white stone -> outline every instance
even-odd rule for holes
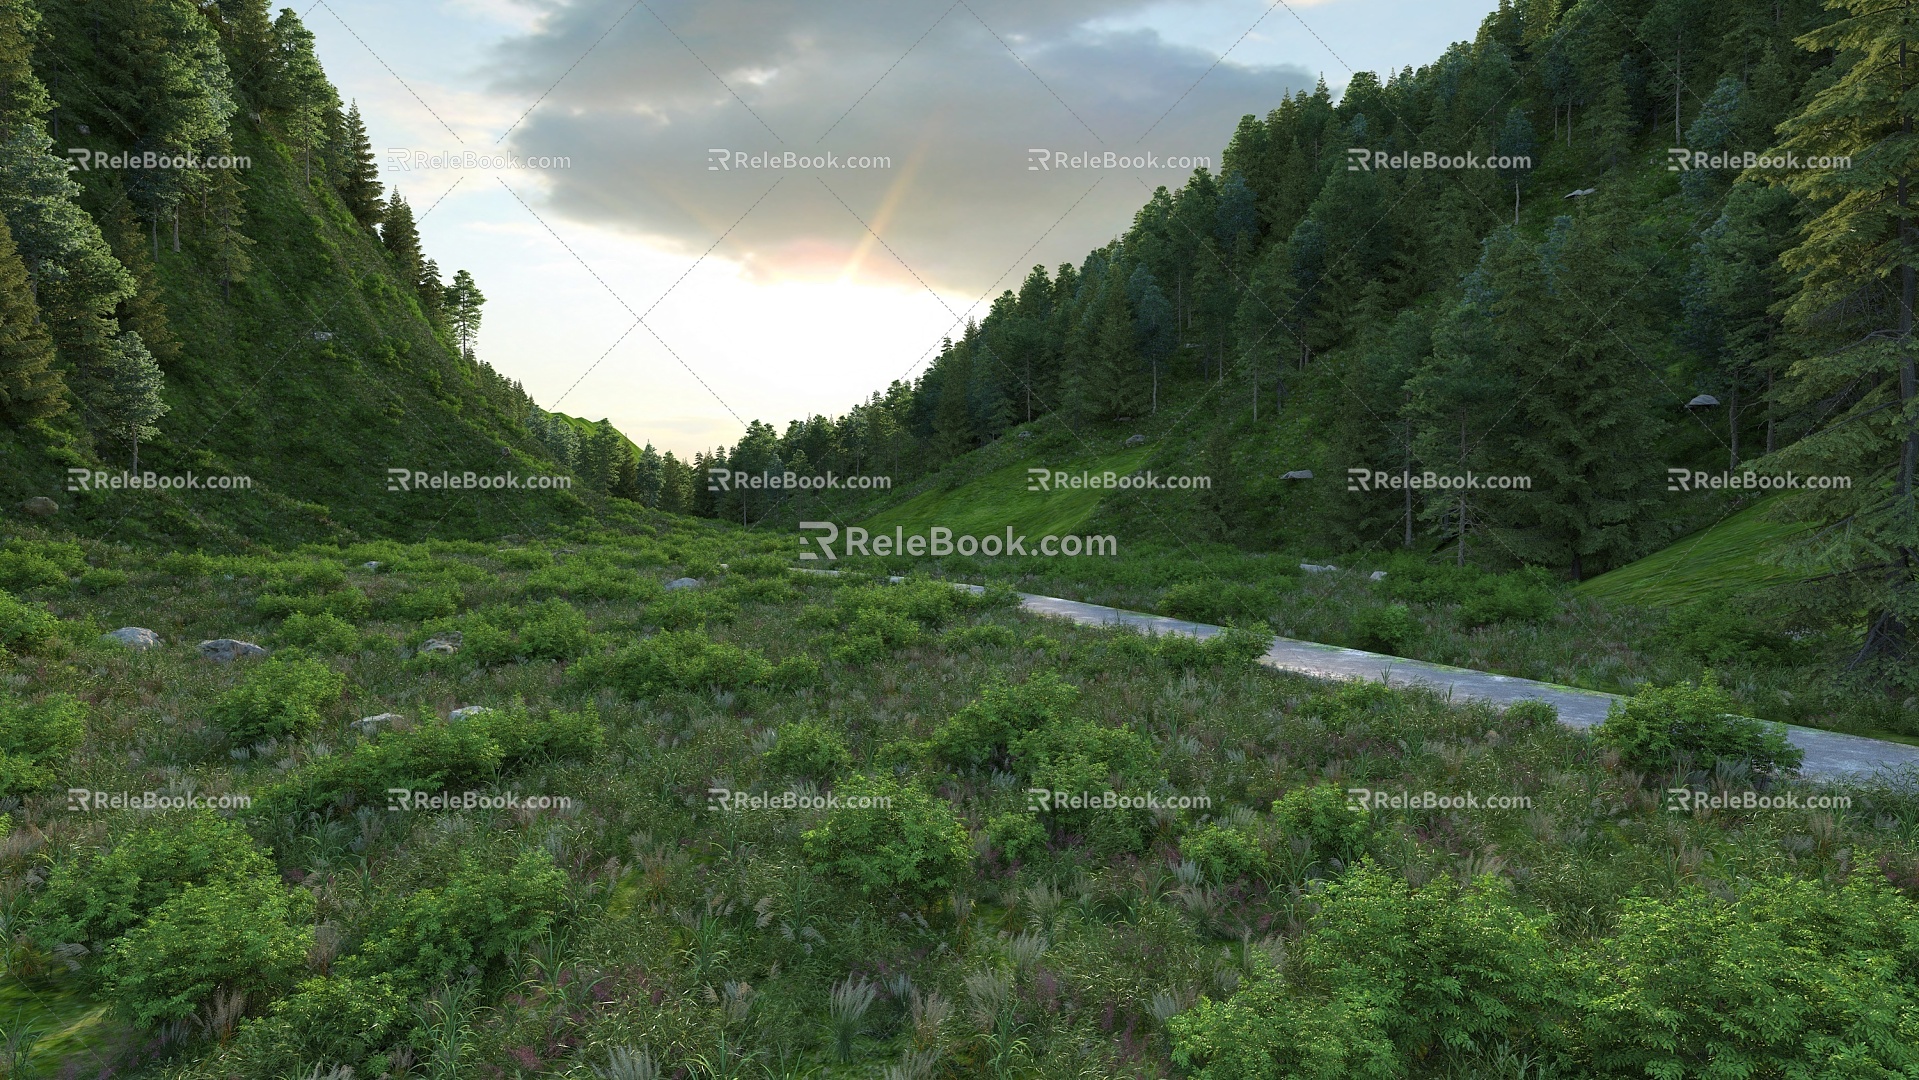
[[[267,655],[267,650],[253,643],[227,638],[220,638],[200,642],[197,648],[201,656],[216,662],[225,663],[237,659],[263,656]]]
[[[104,640],[111,640],[136,651],[143,650],[160,646],[163,642],[156,632],[146,628],[128,626],[101,635]]]

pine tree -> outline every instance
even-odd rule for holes
[[[481,310],[486,301],[470,272],[463,269],[456,272],[452,282],[445,290],[445,306],[458,350],[463,357],[473,361],[476,355],[477,338],[482,318]]]
[[[344,116],[342,143],[336,152],[344,168],[336,186],[346,207],[362,225],[373,227],[380,221],[385,210],[382,185],[378,178],[377,160],[356,101]]]
[[[4,219],[0,219],[0,408],[12,421],[21,422],[55,415],[66,408],[64,381],[54,367],[54,345],[42,322],[31,293],[26,267],[19,257]]]
[[[664,476],[663,471],[664,463],[660,454],[649,441],[641,450],[635,461],[634,479],[635,499],[651,509],[660,507]]]
[[[178,356],[181,346],[169,323],[155,266],[148,254],[138,224],[123,205],[110,220],[107,232],[115,254],[134,280],[136,289],[121,301],[116,312],[118,323],[122,329],[137,332],[140,340],[156,361],[164,365]]]
[[[396,188],[381,225],[380,236],[382,243],[393,259],[399,273],[408,283],[418,282],[423,262],[421,243],[411,208]]]
[[[0,0],[0,140],[6,140],[23,123],[36,122],[51,109],[49,95],[32,70],[33,39],[40,22],[38,10],[27,0]]]
[[[235,85],[256,110],[262,106],[268,90],[279,76],[280,69],[274,49],[273,32],[268,0],[219,0],[217,8],[221,41]]]
[[[445,305],[447,288],[442,281],[436,261],[428,257],[421,265],[415,284],[422,314],[428,324],[438,333],[447,331],[447,316]]]
[[[128,444],[131,455],[131,471],[139,472],[139,441],[159,433],[153,423],[170,409],[160,394],[165,380],[161,370],[136,333],[129,331],[113,339],[110,351],[111,361],[106,370],[95,373],[86,395],[93,419],[101,435]]]
[[[1141,262],[1134,270],[1129,280],[1127,291],[1133,314],[1133,335],[1137,351],[1150,370],[1151,382],[1151,408],[1154,413],[1158,410],[1161,370],[1171,358],[1177,345],[1177,334],[1172,306],[1166,298],[1150,268]],[[1249,192],[1246,202],[1250,213],[1251,199]]]
[[[274,80],[267,90],[268,103],[279,113],[289,139],[301,152],[305,179],[311,182],[313,156],[326,142],[329,109],[337,109],[338,95],[327,80],[317,57],[314,37],[292,9],[283,9],[273,24],[273,40],[277,63]]]
[[[1916,682],[1910,660],[1913,629],[1919,622],[1919,497],[1919,351],[1914,342],[1915,277],[1919,275],[1919,227],[1915,227],[1912,179],[1919,171],[1919,141],[1913,138],[1915,87],[1919,87],[1919,31],[1910,4],[1835,0],[1845,16],[1798,39],[1806,49],[1835,52],[1850,59],[1798,114],[1780,127],[1784,138],[1774,153],[1849,157],[1852,168],[1802,169],[1784,181],[1815,210],[1800,244],[1785,254],[1783,264],[1802,284],[1786,311],[1789,324],[1819,350],[1796,363],[1790,402],[1822,404],[1823,424],[1777,458],[1779,467],[1809,473],[1851,477],[1845,489],[1787,493],[1786,511],[1818,526],[1797,552],[1800,565],[1820,571],[1824,587],[1811,604],[1835,622],[1848,623],[1865,611],[1858,662],[1880,664],[1905,686]]]

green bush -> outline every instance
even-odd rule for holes
[[[1198,622],[1220,624],[1244,620],[1262,621],[1274,613],[1285,601],[1286,594],[1297,590],[1298,584],[1294,577],[1288,576],[1256,584],[1240,583],[1214,578],[1177,584],[1165,591],[1159,600],[1158,610],[1165,614]],[[1285,568],[1275,566],[1274,572],[1285,573]]]
[[[1351,867],[1362,857],[1372,836],[1373,822],[1366,810],[1351,805],[1345,792],[1338,785],[1319,784],[1287,792],[1272,805],[1274,821],[1288,838],[1302,838],[1310,842],[1313,853],[1322,859],[1337,859],[1342,866]]]
[[[237,743],[248,744],[270,738],[300,737],[316,728],[322,720],[320,708],[339,699],[345,685],[345,677],[318,660],[305,657],[271,657],[247,674],[240,685],[223,694],[209,712],[211,721]]]
[[[1210,823],[1202,828],[1183,837],[1180,842],[1180,851],[1183,857],[1195,863],[1214,881],[1227,882],[1263,875],[1268,868],[1269,860],[1258,839],[1239,829]]]
[[[966,829],[947,801],[887,778],[854,776],[835,789],[843,805],[829,810],[821,825],[802,834],[804,853],[814,867],[844,880],[869,897],[903,896],[923,901],[959,885],[972,864],[973,852]]]
[[[1504,709],[1503,716],[1508,723],[1525,728],[1551,727],[1558,722],[1558,714],[1556,706],[1548,702],[1537,699],[1528,699],[1512,703]]]
[[[416,622],[436,618],[453,616],[461,610],[464,602],[462,592],[454,585],[439,585],[401,591],[385,598],[381,606],[382,615],[390,620]]]
[[[762,757],[772,776],[801,776],[823,781],[830,779],[851,764],[851,755],[838,733],[822,724],[803,722],[780,726],[774,746]]]
[[[1522,1058],[1554,1049],[1560,1041],[1554,1023],[1564,1019],[1562,984],[1545,931],[1549,920],[1521,909],[1500,879],[1486,878],[1463,891],[1443,876],[1417,890],[1388,873],[1366,866],[1329,887],[1295,960],[1284,974],[1269,969],[1224,1001],[1206,1000],[1168,1021],[1173,1061],[1197,1080],[1276,1080],[1294,1077],[1396,1077],[1427,1074],[1424,1067],[1455,1054],[1506,1046]]]
[[[1794,643],[1784,633],[1764,627],[1753,618],[1716,603],[1695,605],[1678,609],[1661,636],[1682,654],[1707,663],[1777,664],[1789,659]]]
[[[272,1003],[270,1014],[252,1019],[243,1026],[236,1041],[240,1060],[246,1063],[245,1076],[301,1076],[309,1063],[319,1061],[348,1067],[371,1076],[384,1072],[376,1056],[394,1044],[414,1017],[410,1003],[386,974],[364,977],[337,975],[327,978],[309,978],[299,983],[293,993]]]
[[[529,659],[570,660],[584,654],[588,647],[590,632],[586,618],[576,607],[561,599],[553,598],[534,606],[520,630],[519,654]]]
[[[537,760],[582,760],[591,758],[602,749],[604,736],[596,708],[590,701],[581,712],[552,711],[536,720],[521,701],[516,699],[511,705],[486,711],[454,723],[468,725],[499,746],[501,766],[509,770]]]
[[[51,642],[58,633],[59,621],[42,606],[21,601],[4,591],[0,591],[0,652],[29,652]]]
[[[821,679],[822,671],[818,661],[803,655],[785,657],[776,665],[766,680],[769,685],[785,689],[795,689],[817,685]]]
[[[1010,683],[997,674],[980,697],[938,727],[928,747],[938,759],[960,767],[980,767],[1006,755],[1014,738],[1067,716],[1078,698],[1080,691],[1051,672],[1038,672],[1021,684]]]
[[[0,551],[0,588],[19,591],[66,587],[69,583],[69,574],[60,564],[38,552],[17,551]]]
[[[783,579],[790,576],[789,569],[791,565],[787,559],[778,555],[767,554],[734,558],[729,563],[727,569],[729,575],[735,575],[747,578],[774,578]]]
[[[80,575],[79,583],[82,588],[92,593],[99,593],[125,585],[130,579],[128,573],[115,569],[96,568],[87,570]]]
[[[143,827],[117,838],[104,852],[84,852],[55,866],[34,908],[42,920],[35,936],[49,943],[79,943],[98,951],[100,945],[122,935],[187,887],[271,875],[275,868],[238,824],[208,812],[180,812],[158,817]]]
[[[557,565],[536,570],[528,575],[526,586],[529,593],[536,596],[562,595],[577,599],[631,602],[647,602],[663,596],[661,582],[612,564],[585,559],[575,556]]]
[[[1032,813],[1015,811],[996,815],[987,821],[986,832],[991,846],[1009,860],[1023,862],[1045,853],[1048,836],[1046,829]]]
[[[85,708],[81,702],[66,694],[55,694],[36,704],[12,701],[0,696],[0,798],[21,796],[55,785],[59,779],[55,771],[66,763],[85,737]]]
[[[542,549],[517,548],[498,551],[496,556],[505,567],[516,570],[537,570],[553,566],[553,559],[550,553]]]
[[[1385,583],[1385,595],[1413,604],[1457,605],[1460,619],[1468,628],[1515,620],[1536,621],[1547,618],[1558,608],[1557,584],[1547,571],[1534,567],[1503,575],[1490,574],[1475,568],[1403,558],[1392,562]]]
[[[1242,668],[1255,664],[1271,646],[1274,636],[1267,631],[1234,627],[1226,627],[1221,632],[1204,639],[1182,634],[1173,634],[1157,639],[1154,650],[1160,658],[1176,670],[1185,671],[1221,668]]]
[[[1403,652],[1419,635],[1421,626],[1405,604],[1389,604],[1375,607],[1362,608],[1354,614],[1352,622],[1352,640],[1355,647],[1366,650],[1398,655]]]
[[[1914,1039],[1915,970],[1919,970],[1919,940],[1912,934],[1919,908],[1864,874],[1855,874],[1838,890],[1796,879],[1762,880],[1731,901],[1691,886],[1674,899],[1626,899],[1614,934],[1582,957],[1577,1016],[1596,1071],[1606,1076],[1906,1076],[1919,1074],[1919,1042]]]
[[[211,558],[197,553],[170,552],[153,562],[152,566],[155,571],[174,577],[191,579],[206,577],[214,573],[215,565]]]
[[[668,593],[647,606],[646,619],[667,630],[697,628],[709,624],[724,624],[733,622],[737,618],[738,608],[728,597],[718,592],[704,589],[683,589]]]
[[[711,689],[737,690],[769,679],[773,667],[760,655],[729,644],[715,642],[697,630],[668,630],[637,642],[611,654],[588,658],[578,665],[579,677],[589,685],[611,689],[633,700],[672,690],[693,691]]]
[[[242,993],[251,1004],[262,1004],[293,983],[303,971],[314,939],[310,922],[313,904],[308,892],[284,888],[275,877],[241,877],[188,886],[116,942],[102,959],[101,970],[113,1002],[136,1023],[148,1026],[189,1019],[218,994]]]
[[[109,948],[99,964],[109,998],[138,1025],[149,1026],[188,1019],[219,994],[244,994],[252,1004],[264,1003],[292,984],[307,967],[307,952],[313,948],[313,897],[304,890],[285,888],[276,877],[243,877],[187,886]]]
[[[285,619],[278,632],[278,639],[286,645],[310,648],[334,654],[348,654],[356,651],[359,645],[359,633],[353,624],[332,613],[316,614],[296,613]]]
[[[290,617],[302,614],[311,616],[330,615],[348,620],[356,620],[364,617],[369,609],[369,601],[365,594],[357,588],[347,588],[335,591],[306,594],[289,594],[270,592],[259,595],[254,602],[255,611],[266,617]]]
[[[1789,743],[1783,726],[1733,714],[1733,701],[1710,672],[1700,682],[1666,687],[1646,686],[1624,703],[1615,703],[1606,720],[1592,730],[1595,744],[1619,751],[1621,763],[1635,770],[1662,772],[1679,766],[1710,772],[1721,759],[1748,762],[1754,774],[1762,776],[1798,769],[1804,752]]]
[[[566,898],[567,880],[543,848],[521,852],[510,866],[497,867],[481,856],[468,853],[443,885],[391,895],[369,916],[365,940],[357,952],[338,963],[340,972],[351,977],[375,978],[384,975],[416,991],[476,973],[484,980],[496,979],[506,971],[508,957],[548,930]]]

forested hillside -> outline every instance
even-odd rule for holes
[[[1913,606],[1911,231],[1900,232],[1915,147],[1903,136],[1911,77],[1897,13],[1860,3],[1504,2],[1476,36],[1416,71],[1356,74],[1336,103],[1324,84],[1241,120],[1218,170],[1149,193],[1126,232],[1076,265],[1040,268],[1000,295],[910,385],[900,381],[843,414],[754,427],[741,442],[693,463],[891,474],[906,494],[986,471],[956,462],[1031,422],[1034,465],[1109,453],[1132,434],[1148,436],[1153,472],[1210,476],[1209,490],[1106,498],[1099,524],[1145,545],[1202,542],[1328,553],[1411,547],[1495,569],[1537,564],[1575,581],[1620,565],[1735,511],[1749,491],[1669,491],[1668,468],[1847,477],[1841,490],[1788,492],[1777,512],[1819,526],[1792,556],[1817,585],[1791,600],[1803,617],[1855,626],[1863,660],[1900,655]],[[1531,478],[1528,490],[1350,491],[1347,469]],[[778,520],[820,512],[806,493],[696,493],[706,514]],[[1353,149],[1399,154],[1525,159],[1530,168],[1358,167]],[[1786,168],[1689,167],[1700,155],[1792,155]]]
[[[271,17],[266,0],[6,1],[0,3],[0,314],[0,404],[6,435],[0,491],[11,508],[32,497],[52,498],[66,527],[123,539],[148,534],[285,542],[307,537],[532,532],[583,516],[592,488],[464,498],[389,489],[388,469],[539,477],[568,471],[532,432],[536,409],[524,391],[474,355],[484,296],[467,271],[447,275],[422,248],[417,226],[444,191],[385,191],[357,107],[342,100],[318,64],[311,34],[291,9]],[[239,490],[74,490],[66,471],[72,467],[246,479]]]

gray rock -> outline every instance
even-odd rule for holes
[[[362,568],[371,571],[376,571],[384,564],[379,561],[368,561],[362,564]]]
[[[1312,470],[1308,469],[1288,471],[1282,475],[1281,480],[1309,480],[1314,479],[1314,474]]]
[[[1337,566],[1329,564],[1314,564],[1301,562],[1300,569],[1309,573],[1318,573],[1333,572],[1338,570]]]
[[[1124,447],[1133,447],[1143,445],[1147,440],[1143,434],[1135,434],[1124,441]]]
[[[664,587],[666,591],[676,591],[684,589],[698,589],[703,583],[698,579],[687,577],[683,577],[667,582]]]
[[[29,499],[21,504],[21,510],[32,516],[41,517],[52,516],[58,512],[59,506],[51,499],[43,496]]]
[[[160,646],[163,642],[156,632],[146,628],[128,626],[101,635],[103,640],[112,640],[128,648],[139,651]]]
[[[1033,432],[1029,430],[1022,430],[1017,433],[1016,438],[1023,440],[1028,440],[1034,438],[1035,436]]]
[[[197,648],[201,657],[221,663],[226,663],[237,659],[258,657],[267,655],[267,650],[255,644],[230,638],[220,638],[200,642]]]
[[[388,712],[362,718],[349,725],[366,735],[376,734],[382,725],[391,725],[405,718],[400,714]]]
[[[463,636],[461,632],[453,631],[434,635],[423,642],[418,651],[421,655],[451,655],[457,652],[463,643]]]
[[[495,711],[489,707],[476,705],[458,708],[451,711],[448,716],[449,721],[461,721],[479,715]]]
[[[1369,579],[1376,582],[1383,580],[1387,577],[1387,572],[1383,570],[1375,570],[1369,575]]]

